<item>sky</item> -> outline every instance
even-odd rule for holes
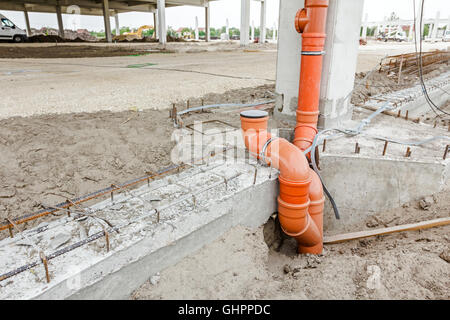
[[[383,20],[383,18],[388,16],[394,11],[402,19],[411,19],[413,15],[413,0],[360,0],[364,2],[363,18],[367,12],[369,21]],[[240,6],[241,0],[221,0],[211,2],[211,27],[215,28],[224,26],[228,17],[230,26],[239,28],[240,24]],[[182,27],[194,27],[195,16],[198,16],[200,27],[204,26],[205,21],[204,16],[204,7],[179,6],[166,9],[166,15],[167,25],[175,29]],[[450,14],[450,0],[426,0],[424,7],[424,18],[435,18],[436,13],[439,9],[441,19],[447,19]],[[126,26],[134,28],[147,24],[153,25],[153,15],[150,13],[135,13],[125,13],[119,14],[120,26]],[[40,13],[29,13],[32,28],[40,29],[42,27],[48,27],[57,28],[57,20],[55,14]],[[92,31],[99,31],[104,29],[103,17],[97,16],[82,16],[77,20],[80,25],[79,28],[83,28]],[[266,0],[267,8],[266,26],[271,29],[278,19],[279,10],[279,0]],[[25,21],[23,12],[0,10],[0,12],[10,19],[21,28],[25,28]],[[260,21],[260,3],[257,1],[251,1],[251,13],[250,22],[254,21],[255,26],[258,26]],[[73,29],[73,24],[68,22],[74,20],[68,15],[63,15],[64,24],[66,29]],[[114,20],[111,18],[111,25],[114,29]]]

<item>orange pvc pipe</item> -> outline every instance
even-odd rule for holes
[[[318,131],[317,126],[319,114],[319,98],[322,67],[322,58],[326,34],[325,33],[328,0],[305,0],[305,8],[298,11],[295,20],[295,26],[298,32],[302,34],[302,52],[297,119],[293,144],[284,139],[279,138],[275,139],[267,132],[267,113],[255,110],[241,113],[242,131],[246,148],[259,159],[261,158],[280,171],[279,179],[278,216],[283,231],[297,240],[299,253],[321,254],[323,247],[323,219],[324,197],[322,184],[319,177],[309,166],[307,158],[303,152],[311,146]]]
[[[272,139],[271,135],[267,130],[267,123],[268,117],[252,118],[245,116],[245,111],[241,115],[242,132],[246,146],[251,153],[256,157],[262,157],[266,162],[280,171],[279,179],[278,216],[283,230],[286,234],[296,238],[300,252],[314,253],[318,254],[322,252],[323,235],[321,231],[322,225],[315,222],[321,222],[321,217],[313,217],[309,211],[312,207],[316,216],[318,212],[317,200],[318,196],[316,176],[313,170],[309,166],[308,161],[302,151],[294,145],[286,140],[281,138]],[[317,196],[311,198],[311,191],[314,191]]]
[[[295,137],[293,143],[303,151],[310,147],[317,132],[317,125],[319,114],[319,98],[324,45],[326,36],[325,32],[327,11],[328,7],[328,0],[305,0],[305,8],[298,11],[295,20],[295,26],[298,32],[302,34],[302,53],[298,103],[297,116],[297,124],[295,130]]]

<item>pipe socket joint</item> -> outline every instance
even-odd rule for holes
[[[307,11],[304,7],[303,9],[298,10],[295,19],[295,27],[297,32],[302,34],[308,22]]]

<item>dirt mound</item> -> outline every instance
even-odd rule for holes
[[[311,255],[296,255],[296,240],[287,237],[280,244],[280,236],[274,233],[274,229],[281,233],[271,218],[265,227],[261,227],[256,230],[239,227],[230,230],[217,240],[207,245],[197,252],[164,270],[159,274],[156,281],[153,277],[131,295],[130,299],[332,299],[449,299],[449,260],[450,254],[448,234],[450,230],[449,226],[417,231],[412,231],[351,241],[325,246],[323,254],[317,256]],[[393,226],[448,216],[450,199],[449,193],[444,191],[432,197],[431,206],[428,211],[424,211],[416,201],[374,216],[381,225],[373,227]],[[362,230],[363,226],[355,227],[355,231]]]
[[[154,43],[158,42],[158,40],[151,37],[143,37],[142,39],[138,39],[128,40],[126,39],[118,41],[119,42],[149,42]],[[186,40],[185,39],[173,37],[169,35],[167,35],[167,42],[186,42]]]
[[[35,35],[28,38],[28,42],[35,43],[40,43],[59,42],[64,42],[68,41],[64,39],[59,36],[55,35]]]
[[[14,59],[23,58],[43,58],[47,59],[58,58],[74,58],[97,57],[106,57],[123,56],[147,54],[151,53],[148,48],[140,47],[141,48],[105,46],[93,46],[85,45],[73,46],[60,44],[48,46],[32,47],[12,46],[8,47],[4,46],[0,47],[0,58],[10,58]],[[168,50],[161,50],[157,52],[171,52]]]
[[[384,72],[374,71],[364,80],[368,72],[362,72],[356,73],[354,90],[352,94],[351,103],[356,104],[361,104],[368,100],[373,96],[400,90],[413,86],[419,83],[419,78],[417,69],[413,69],[408,72],[403,73],[399,83],[399,75],[395,72]],[[448,66],[447,62],[444,62],[433,65],[433,68],[423,68],[423,77],[425,81],[428,79],[435,77],[448,70]]]
[[[82,39],[79,37],[77,37],[73,39],[64,39],[57,35],[44,35],[40,34],[42,35],[35,35],[28,38],[28,42],[33,43],[53,43],[58,42],[56,43],[69,42],[75,42],[79,43],[83,42],[87,42],[88,41]]]

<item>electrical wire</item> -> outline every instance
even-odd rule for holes
[[[435,114],[440,118],[443,116],[436,111],[437,110],[447,115],[450,115],[449,113],[441,109],[433,102],[429,96],[423,77],[423,70],[422,47],[422,30],[423,14],[424,4],[425,0],[421,0],[421,5],[419,25],[419,35],[420,39],[419,46],[419,51],[417,47],[418,46],[417,41],[417,22],[415,0],[413,0],[414,20],[415,36],[414,34],[415,44],[415,51],[419,74],[419,78],[423,93],[428,105]]]

